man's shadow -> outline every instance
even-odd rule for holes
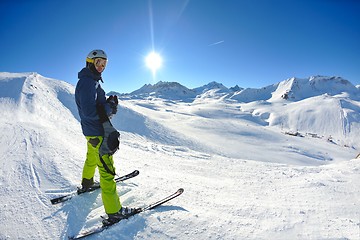
[[[77,235],[80,231],[86,224],[88,220],[89,213],[90,213],[95,209],[102,206],[101,198],[98,200],[99,204],[96,204],[96,199],[101,195],[101,191],[96,191],[92,192],[86,193],[73,197],[70,201],[65,202],[61,208],[43,220],[49,219],[58,214],[61,214],[67,216],[67,224],[65,225],[60,237],[60,239],[67,239],[71,236]]]

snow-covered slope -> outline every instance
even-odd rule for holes
[[[267,122],[271,126],[276,126],[285,131],[290,131],[295,132],[299,131],[303,134],[309,134],[324,138],[330,138],[338,144],[358,148],[360,147],[358,141],[360,122],[360,101],[360,91],[348,81],[338,77],[325,77],[317,76],[306,79],[299,79],[293,78],[280,82],[272,93],[272,97],[267,100],[259,98],[259,100],[266,100],[260,102],[252,102],[242,105],[242,109],[246,112],[251,112],[254,116],[259,116]],[[266,96],[270,95],[264,90],[270,88],[268,87],[263,89]]]
[[[355,135],[359,133],[359,104],[352,91],[315,95],[308,98],[289,101],[280,98],[275,101],[275,94],[269,95],[279,87],[275,86],[263,88],[268,98],[262,97],[261,101],[238,101],[231,98],[232,92],[209,89],[192,101],[184,102],[182,98],[164,99],[155,96],[142,98],[124,98],[120,102],[118,114],[112,120],[122,135],[120,151],[114,156],[118,174],[122,175],[136,169],[140,171],[139,176],[125,183],[119,184],[118,191],[124,206],[142,206],[182,187],[186,190],[183,195],[156,210],[141,214],[117,225],[90,239],[355,239],[359,238],[360,192],[358,185],[360,177],[359,159],[354,159],[360,150]],[[64,239],[79,232],[84,226],[89,226],[104,213],[99,192],[76,197],[64,204],[51,205],[49,199],[62,193],[72,191],[80,182],[82,166],[85,158],[85,140],[82,135],[74,100],[74,86],[60,81],[43,77],[35,73],[0,73],[0,109],[2,116],[0,120],[1,133],[0,144],[0,239]],[[284,133],[291,129],[301,131],[305,137],[295,137]],[[307,128],[319,135],[307,135]],[[338,137],[328,141],[328,133]],[[239,95],[243,89],[232,93]],[[319,136],[323,132],[327,137]]]
[[[251,88],[243,89],[234,93],[230,98],[230,99],[235,100],[239,102],[250,103],[248,102],[259,101],[263,101],[268,100],[271,98],[272,94],[276,89],[278,85],[279,84],[275,84],[273,85],[267,86],[260,89],[255,89]]]
[[[81,143],[85,144],[79,132],[80,126],[74,114],[76,114],[74,106],[74,87],[69,84],[56,80],[45,78],[35,73],[18,74],[0,73],[0,107],[1,117],[0,124],[1,128],[0,149],[1,163],[0,172],[0,192],[1,198],[0,217],[1,221],[0,230],[0,239],[38,239],[43,237],[47,239],[55,239],[59,238],[64,228],[64,217],[63,213],[57,214],[48,203],[49,199],[46,193],[47,189],[69,186],[72,178],[77,175],[82,163],[75,161],[77,153],[82,152],[76,144]]]

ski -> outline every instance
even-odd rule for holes
[[[56,204],[67,201],[68,200],[77,195],[79,195],[83,193],[90,192],[94,191],[100,188],[100,185],[98,184],[96,185],[95,185],[90,189],[87,191],[74,191],[64,195],[50,200],[53,205]],[[114,179],[116,183],[124,181],[134,177],[138,175],[140,171],[136,170],[131,173],[127,174],[123,176],[118,177]]]
[[[174,193],[158,201],[148,205],[142,208],[138,208],[138,211],[131,215],[127,216],[128,217],[123,219],[125,219],[138,214],[142,212],[150,210],[155,208],[179,196],[184,192],[184,188],[180,188]],[[79,234],[75,236],[69,237],[69,239],[73,240],[77,239],[81,239],[97,233],[99,233],[110,227],[114,225],[119,222],[104,225],[98,225],[94,227],[79,233]]]

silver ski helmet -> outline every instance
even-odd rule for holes
[[[107,56],[105,52],[102,50],[96,49],[98,50],[93,50],[87,55],[86,62],[88,62],[93,63],[95,58],[99,58],[106,59],[107,61]]]

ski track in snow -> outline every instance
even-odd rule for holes
[[[360,168],[359,159],[350,159],[355,156],[356,150],[329,143],[320,138],[300,138],[284,135],[277,127],[269,127],[266,122],[270,115],[250,111],[254,106],[250,104],[240,105],[216,100],[199,99],[193,104],[154,99],[121,101],[121,111],[112,121],[122,129],[120,150],[114,157],[118,175],[122,175],[138,169],[141,173],[136,177],[118,185],[117,189],[123,206],[140,207],[166,196],[181,187],[186,189],[181,196],[154,210],[142,213],[87,239],[296,239],[360,239]],[[85,228],[98,224],[104,214],[100,191],[78,196],[62,204],[51,205],[50,198],[75,190],[81,179],[81,172],[85,154],[85,142],[73,103],[73,86],[32,74],[24,76],[20,74],[15,82],[0,80],[0,109],[4,116],[0,120],[1,131],[0,146],[1,159],[0,164],[0,239],[66,239]],[[4,88],[13,89],[7,92]]]

